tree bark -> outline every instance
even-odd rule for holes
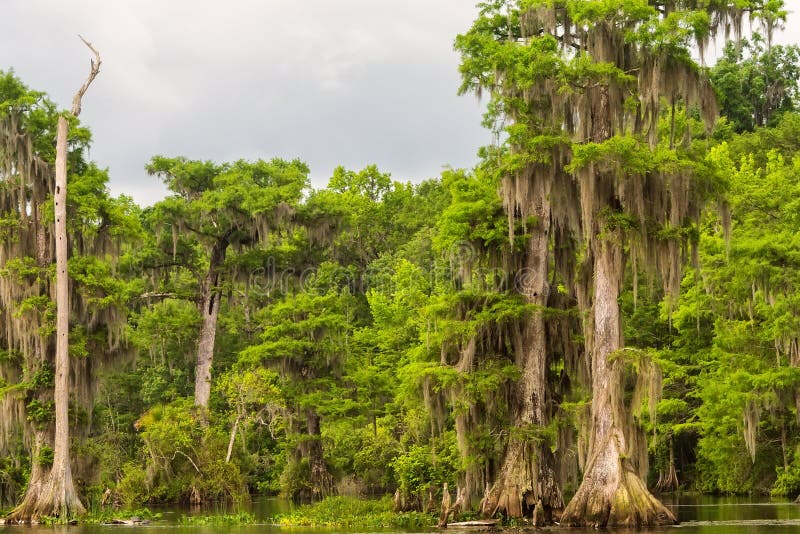
[[[211,385],[211,375],[220,302],[220,293],[218,288],[219,278],[219,272],[225,259],[228,244],[225,239],[219,239],[212,248],[208,271],[202,283],[202,289],[201,311],[203,320],[198,345],[195,375],[195,405],[207,410],[209,404]]]
[[[549,268],[550,218],[549,192],[544,181],[533,176],[530,212],[537,217],[537,227],[532,229],[528,244],[525,268],[518,276],[517,289],[535,309],[525,325],[522,338],[522,346],[516,347],[518,364],[522,374],[515,387],[512,409],[514,423],[498,475],[482,502],[482,511],[485,516],[504,514],[510,517],[532,516],[538,504],[538,517],[546,523],[552,522],[553,513],[563,510],[563,501],[554,468],[554,459],[547,443],[530,439],[527,434],[546,425],[549,419],[546,407],[547,399],[547,341],[544,309],[547,305],[549,293],[548,276]]]
[[[38,501],[43,492],[43,488],[49,474],[49,469],[42,465],[40,461],[40,457],[42,449],[46,442],[44,432],[36,430],[34,437],[34,444],[31,453],[31,471],[26,492],[22,501],[9,515],[5,520],[7,524],[38,522],[37,507]]]
[[[621,246],[609,239],[599,242],[595,252],[594,263],[595,270],[593,312],[592,382],[591,431],[587,464],[582,483],[562,515],[561,524],[568,526],[588,526],[599,528],[615,526],[632,527],[672,524],[677,523],[674,515],[650,493],[631,461],[625,431],[628,420],[621,393],[621,367],[608,360],[622,345],[620,311],[618,301],[623,263]]]
[[[333,478],[329,471],[325,462],[321,440],[320,418],[318,414],[312,410],[307,411],[307,429],[308,439],[303,454],[308,460],[310,469],[311,499],[316,500],[324,497],[333,494],[334,490]]]
[[[69,419],[68,415],[70,370],[69,355],[69,315],[70,309],[68,264],[68,240],[66,223],[67,177],[67,142],[68,124],[65,117],[61,116],[58,121],[56,153],[55,222],[56,258],[56,301],[57,309],[56,332],[55,390],[54,394],[55,412],[54,457],[50,475],[37,504],[37,512],[44,516],[49,515],[64,518],[85,513],[85,509],[79,500],[73,484],[69,450]]]
[[[451,498],[449,492],[448,484],[446,482],[443,484],[442,503],[441,501],[440,514],[439,519],[437,525],[438,528],[446,528],[451,509]]]
[[[240,419],[238,415],[232,427],[229,439],[226,456],[225,462],[229,463],[231,458],[237,430],[239,425]]]

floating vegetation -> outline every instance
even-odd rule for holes
[[[283,526],[306,526],[356,528],[383,528],[387,527],[410,528],[426,527],[435,525],[437,519],[431,514],[420,512],[406,512],[396,513],[392,511],[392,501],[388,496],[378,500],[364,500],[351,497],[337,496],[327,498],[317,503],[300,507],[291,512],[272,517],[270,521]]]
[[[212,526],[237,525],[249,525],[257,523],[254,515],[248,512],[239,512],[234,514],[195,515],[184,515],[179,519],[179,523],[185,525]]]

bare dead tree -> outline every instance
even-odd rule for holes
[[[68,134],[69,124],[66,115],[62,113],[58,118],[56,142],[55,183],[55,216],[54,231],[56,246],[56,304],[57,310],[54,402],[55,407],[54,458],[48,476],[38,483],[30,483],[22,503],[9,515],[8,522],[34,522],[45,516],[65,518],[86,513],[74,486],[69,453],[69,427],[68,414],[70,373],[69,356],[69,316],[70,304],[68,268],[68,240],[66,219]],[[101,61],[99,53],[90,42],[80,36],[81,41],[92,51],[91,68],[88,77],[73,98],[70,112],[75,118],[80,114],[82,98],[99,72]]]

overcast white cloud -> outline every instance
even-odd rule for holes
[[[475,164],[477,148],[491,139],[480,125],[482,107],[473,97],[455,95],[459,82],[457,54],[451,49],[455,35],[467,29],[476,14],[475,0],[231,0],[223,3],[204,0],[22,0],[5,2],[0,27],[0,69],[11,67],[30,87],[44,91],[65,108],[87,72],[89,55],[75,35],[81,33],[95,44],[103,56],[103,70],[85,99],[82,120],[94,130],[93,160],[110,168],[112,191],[132,195],[139,203],[150,204],[163,196],[164,188],[142,168],[155,153],[223,161],[241,158],[299,157],[310,164],[314,185],[323,187],[336,164],[356,169],[373,162],[399,180],[417,180],[438,175],[443,166],[466,167]],[[795,13],[782,40],[795,40],[798,26]],[[789,8],[797,11],[800,0],[788,0]]]
[[[0,25],[0,68],[12,67],[29,86],[47,92],[65,108],[86,74],[89,55],[75,35],[81,33],[95,44],[103,58],[103,70],[85,98],[82,119],[94,132],[93,159],[110,168],[112,191],[131,195],[140,203],[152,203],[165,194],[160,182],[146,175],[142,167],[155,153],[225,161],[241,158],[298,157],[310,163],[314,185],[323,186],[337,164],[358,168],[373,162],[402,181],[436,176],[445,165],[472,166],[477,148],[490,139],[480,125],[481,106],[473,97],[458,97],[458,58],[451,45],[456,34],[468,28],[476,13],[472,0],[267,0],[231,0],[227,2],[172,0],[119,1],[95,0],[58,2],[32,0],[6,3]]]

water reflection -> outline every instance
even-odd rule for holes
[[[720,497],[699,496],[695,497],[683,497],[666,502],[679,518],[682,523],[697,522],[725,522],[780,521],[787,522],[787,526],[795,526],[788,522],[796,520],[800,521],[800,506],[788,501],[772,501],[768,499],[759,499],[740,497]]]

